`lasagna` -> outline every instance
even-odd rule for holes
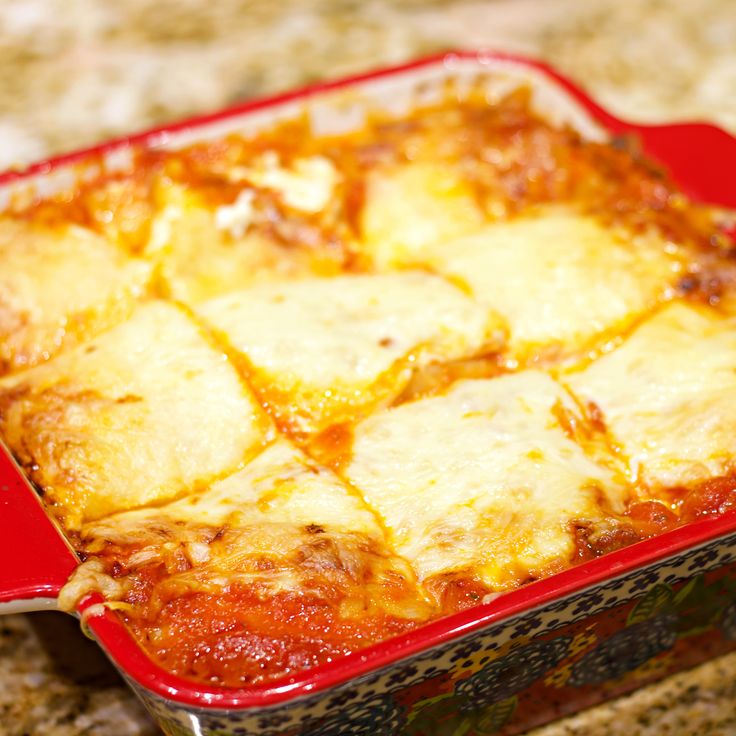
[[[80,564],[61,594],[60,605],[71,611],[91,592],[102,596],[153,659],[180,677],[235,688],[261,683],[325,662],[705,514],[719,513],[736,503],[736,373],[735,249],[714,209],[692,203],[628,141],[594,141],[535,112],[530,91],[519,87],[493,103],[477,90],[396,116],[374,115],[355,131],[338,134],[313,132],[307,117],[286,121],[251,136],[233,135],[173,150],[138,149],[121,169],[100,171],[55,196],[14,199],[0,219],[0,435],[79,554]]]

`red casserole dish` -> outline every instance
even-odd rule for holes
[[[616,695],[735,647],[736,637],[736,513],[703,519],[505,594],[491,601],[322,666],[264,685],[241,690],[210,687],[176,677],[153,663],[111,611],[89,616],[89,630],[168,734],[264,734],[268,736],[360,734],[514,734]],[[400,67],[317,86],[149,132],[38,164],[23,173],[10,172],[0,177],[4,194],[24,188],[50,192],[83,175],[103,157],[109,167],[132,146],[174,147],[235,131],[252,130],[308,109],[348,127],[361,106],[407,104],[448,79],[460,82],[491,72],[505,83],[531,83],[541,108],[592,137],[636,136],[646,154],[666,167],[680,187],[695,200],[736,209],[736,185],[727,173],[736,169],[736,139],[706,123],[641,127],[621,121],[605,112],[576,87],[543,64],[503,54],[460,52],[430,58]],[[78,561],[7,452],[0,455],[0,538],[6,547],[0,578],[0,613],[55,607],[55,599]]]

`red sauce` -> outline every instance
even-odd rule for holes
[[[631,521],[638,537],[642,539],[660,534],[673,528],[682,521],[678,514],[662,502],[653,500],[632,503],[627,512],[627,516]]]
[[[706,480],[696,486],[685,493],[679,506],[679,512],[680,522],[685,523],[709,515],[721,514],[736,508],[736,476],[730,475]]]
[[[359,619],[343,619],[337,613],[334,602],[315,597],[283,593],[272,597],[260,598],[252,590],[234,585],[226,592],[214,595],[202,593],[183,595],[166,602],[153,623],[129,616],[128,622],[134,634],[163,667],[179,675],[224,686],[240,686],[252,684],[327,662],[387,637],[399,634],[413,627],[414,622],[383,616],[367,615]]]
[[[477,579],[470,570],[442,575],[438,575],[426,581],[425,586],[437,602],[438,610],[445,614],[449,614],[479,605],[485,596],[492,592],[490,588]]]

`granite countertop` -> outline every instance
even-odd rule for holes
[[[549,60],[585,86],[614,112],[638,120],[708,119],[736,132],[736,15],[732,0],[485,0],[372,0],[216,0],[117,0],[1,0],[0,17],[0,168],[22,163],[263,93],[270,93],[327,76],[345,74],[450,47],[492,47],[526,53]],[[0,736],[153,736],[158,731],[94,644],[83,638],[75,621],[55,612],[0,618]],[[579,715],[535,731],[533,736],[662,736],[724,736],[736,734],[736,657],[735,653]]]

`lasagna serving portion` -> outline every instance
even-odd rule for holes
[[[15,200],[0,220],[0,434],[83,560],[59,600],[70,611],[91,591],[101,594],[152,658],[180,676],[215,685],[248,686],[325,662],[705,514],[720,513],[736,502],[736,318],[734,246],[720,227],[716,211],[690,202],[627,141],[593,142],[534,113],[529,89],[518,89],[492,104],[480,92],[422,107],[403,117],[375,116],[351,134],[317,135],[306,118],[288,121],[252,137],[230,136],[176,150],[136,150],[126,167],[82,180],[74,189],[44,198]]]

